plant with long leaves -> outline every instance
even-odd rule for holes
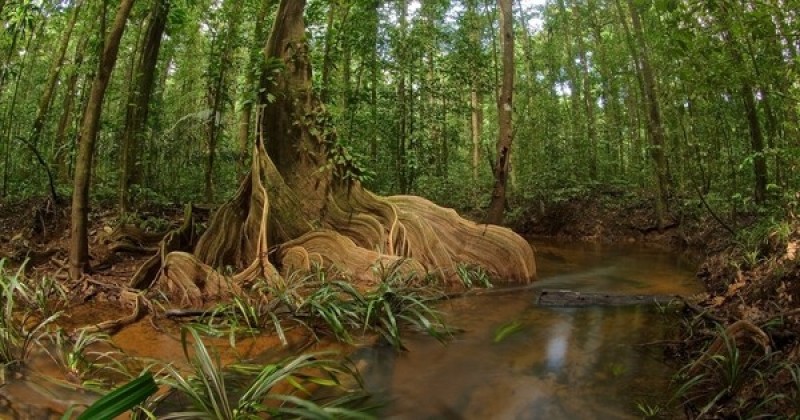
[[[286,345],[285,324],[291,322],[303,326],[315,336],[320,332],[329,334],[344,342],[351,342],[354,330],[363,334],[377,333],[395,348],[403,348],[401,333],[404,325],[416,327],[441,340],[445,339],[449,330],[431,304],[440,297],[433,289],[414,285],[413,275],[403,272],[398,264],[375,271],[380,282],[373,290],[362,292],[338,273],[317,267],[310,272],[302,274],[294,273],[278,283],[256,282],[248,291],[234,297],[231,302],[219,305],[207,318],[206,325],[213,331],[219,331],[223,325],[230,329],[232,342],[237,332],[252,332],[269,328],[274,329],[281,341]]]
[[[293,417],[323,419],[338,418],[371,418],[368,412],[355,409],[368,397],[360,388],[354,391],[347,388],[342,379],[347,378],[362,387],[357,372],[343,363],[327,358],[327,354],[307,354],[264,365],[237,364],[223,370],[218,356],[211,353],[194,327],[188,326],[182,330],[182,341],[184,353],[192,368],[191,375],[187,377],[172,366],[167,368],[167,384],[188,398],[192,406],[186,411],[171,413],[161,418],[168,419],[255,419],[265,417]],[[313,391],[317,386],[335,391],[334,397],[318,397]]]
[[[0,318],[0,366],[15,364],[23,364],[28,358],[35,347],[47,332],[47,327],[56,321],[60,316],[62,312],[56,312],[51,314],[43,313],[36,303],[36,292],[24,283],[24,263],[13,276],[5,270],[5,260],[0,260],[0,303],[2,311]]]
[[[363,333],[375,332],[381,335],[389,344],[398,349],[404,348],[401,336],[402,328],[404,324],[419,328],[440,340],[444,340],[448,331],[438,312],[431,306],[433,299],[429,290],[409,286],[398,270],[394,275],[384,278],[375,289],[363,293],[347,282],[335,280],[320,285],[295,311],[295,316],[307,318],[309,325],[317,325],[321,322],[337,339],[348,342],[352,339],[349,331],[359,330]]]
[[[82,380],[86,375],[100,367],[95,361],[108,353],[93,353],[89,351],[90,347],[103,344],[111,345],[111,340],[109,335],[104,333],[91,331],[89,328],[81,328],[73,334],[68,334],[60,329],[50,337],[55,347],[49,352],[52,358],[71,376],[76,380]]]

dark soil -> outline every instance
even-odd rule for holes
[[[141,209],[121,220],[117,212],[106,206],[99,206],[90,212],[89,246],[92,271],[79,281],[68,280],[66,276],[70,237],[69,226],[70,210],[67,205],[56,205],[48,198],[33,198],[20,201],[7,203],[0,202],[0,258],[5,259],[6,269],[14,271],[23,266],[30,277],[53,276],[62,281],[69,293],[71,300],[69,311],[71,316],[62,320],[67,328],[93,324],[118,318],[123,312],[128,313],[131,308],[121,308],[120,291],[130,280],[137,269],[151,254],[144,253],[111,252],[115,228],[122,223],[134,224],[148,232],[166,232],[182,223],[183,209],[178,206],[152,206]]]

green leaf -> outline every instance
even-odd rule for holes
[[[516,320],[509,323],[505,324],[496,330],[494,339],[494,343],[498,343],[506,338],[511,335],[521,330],[523,326],[521,322]]]
[[[98,400],[79,416],[77,420],[92,420],[111,419],[129,410],[145,401],[150,396],[156,392],[158,388],[151,374],[148,373],[115,390]]]

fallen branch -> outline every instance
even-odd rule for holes
[[[602,305],[606,306],[615,305],[665,304],[681,299],[679,296],[671,295],[618,295],[603,293],[563,290],[543,289],[537,298],[536,303],[540,305],[547,306],[579,307],[586,306]]]

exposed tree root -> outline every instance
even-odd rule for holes
[[[132,324],[138,321],[146,314],[148,305],[145,301],[145,298],[140,294],[127,291],[123,291],[121,295],[120,294],[121,299],[128,299],[134,301],[134,308],[132,313],[126,316],[117,319],[104,321],[84,328],[85,331],[91,333],[104,332],[102,333],[112,334],[118,331],[125,326]]]
[[[137,272],[136,279],[146,279],[153,274],[162,290],[180,307],[202,307],[239,291],[241,286],[260,277],[272,281],[280,275],[286,277],[297,271],[306,272],[318,267],[337,270],[364,289],[377,283],[382,268],[394,267],[407,277],[435,276],[454,285],[458,264],[481,266],[497,280],[525,284],[535,277],[534,253],[526,241],[508,229],[491,225],[480,225],[463,219],[452,210],[442,208],[422,198],[410,196],[378,197],[357,185],[338,195],[331,194],[324,216],[314,223],[305,219],[296,204],[297,200],[273,168],[264,150],[257,147],[251,176],[242,183],[236,195],[215,213],[206,232],[199,240],[193,254],[168,251],[185,248],[190,241],[191,223],[185,223],[181,229],[166,236],[160,251]],[[281,238],[300,233],[296,238],[281,243],[271,256],[267,245],[270,236]],[[279,199],[274,212],[270,212],[269,190]],[[131,283],[131,287],[144,288],[151,282],[140,280]],[[238,274],[225,276],[219,272],[223,268]],[[268,227],[278,230],[279,234],[269,235]],[[326,228],[313,229],[315,223]]]
[[[260,277],[273,284],[282,281],[280,277],[321,267],[346,275],[361,288],[368,288],[376,283],[382,270],[390,267],[411,279],[432,276],[454,285],[459,265],[481,266],[498,281],[529,283],[536,275],[533,251],[525,240],[506,228],[473,223],[427,200],[414,196],[379,197],[362,188],[359,182],[345,175],[359,172],[347,159],[329,159],[330,154],[337,151],[334,131],[325,126],[326,112],[313,93],[303,17],[304,1],[280,2],[272,32],[265,48],[265,55],[282,63],[279,72],[264,74],[259,135],[254,150],[250,175],[243,181],[234,197],[219,208],[190,255],[193,230],[189,227],[166,236],[158,253],[139,270],[130,285],[136,288],[159,287],[176,303],[184,307],[202,308],[219,299],[224,299]]]
[[[184,221],[182,226],[164,235],[158,247],[158,251],[141,266],[134,275],[128,286],[134,289],[144,289],[150,287],[157,276],[163,265],[163,261],[170,252],[177,251],[183,251],[191,249],[196,239],[195,227],[193,217],[193,207],[189,205],[184,212]]]
[[[137,247],[156,247],[169,232],[153,233],[147,232],[135,225],[120,225],[109,235],[106,241],[112,244],[111,247],[118,246],[125,244]]]

